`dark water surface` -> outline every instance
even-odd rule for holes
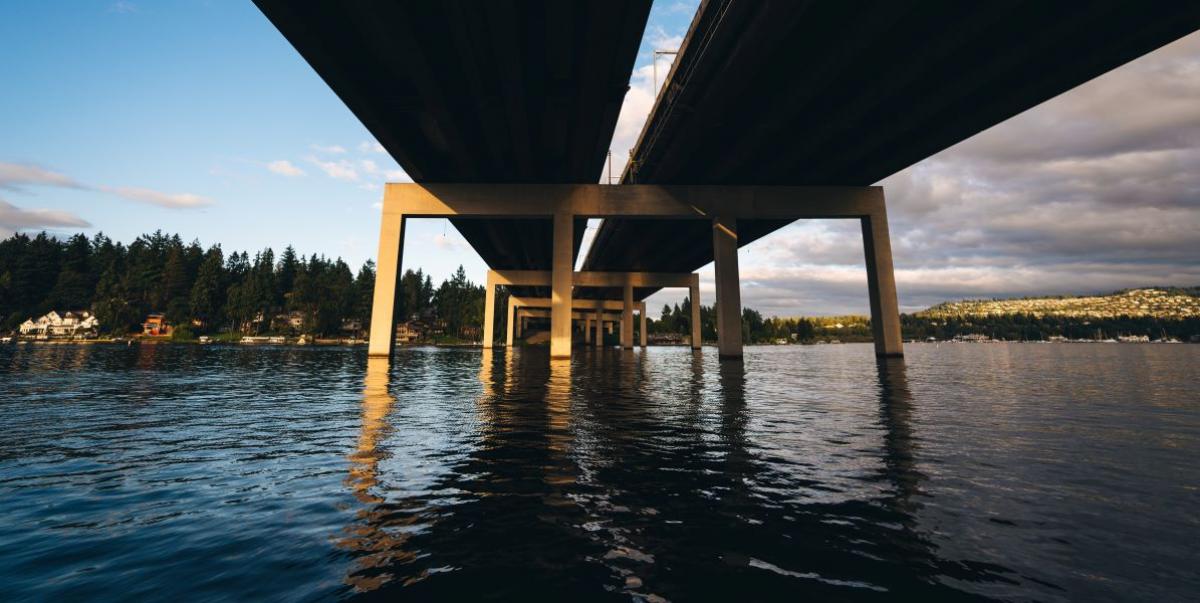
[[[583,351],[570,363],[549,363],[544,351],[404,349],[390,369],[358,349],[145,346],[139,347],[7,346],[0,355],[0,599],[213,599],[302,600],[342,598],[632,600],[842,600],[846,599],[1189,600],[1200,594],[1200,345],[909,345],[907,361],[877,363],[866,345],[749,348],[744,364],[717,363],[714,350]]]

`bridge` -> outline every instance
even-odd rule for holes
[[[548,300],[552,357],[569,356],[573,342],[585,343],[590,326],[603,324],[610,307],[619,306],[623,348],[632,346],[632,312],[663,284],[648,275],[684,279],[711,261],[715,266],[718,348],[723,359],[742,356],[737,249],[798,219],[854,218],[862,227],[875,350],[881,357],[903,354],[884,193],[873,183],[1069,89],[1200,28],[1200,3],[1165,1],[860,2],[856,3],[730,0],[703,0],[618,185],[597,185],[650,10],[648,0],[496,2],[298,2],[255,0],[262,11],[415,181],[385,186],[370,348],[371,356],[391,355],[406,220],[447,217],[497,276],[515,271],[538,275],[507,283],[517,300]],[[604,219],[579,273],[574,271],[587,218]],[[494,281],[489,278],[485,346],[493,345]]]

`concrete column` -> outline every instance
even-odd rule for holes
[[[400,272],[402,261],[405,221],[404,215],[398,212],[389,213],[386,206],[382,214],[376,277],[373,301],[368,356],[373,357],[390,357],[393,351],[397,320],[396,308],[399,297]]]
[[[595,324],[595,334],[593,344],[594,342],[595,347],[600,348],[603,346],[604,336],[604,327],[603,312],[598,310],[596,313]]]
[[[630,282],[626,281],[623,290],[623,306],[621,318],[621,334],[620,341],[622,349],[632,349],[633,345],[633,288]]]
[[[484,349],[489,349],[493,348],[495,311],[495,288],[493,272],[489,270],[487,276],[485,294],[485,312],[483,330],[483,338],[482,345]]]
[[[519,339],[524,336],[524,326],[525,316],[521,308],[515,309],[516,321],[514,326],[515,332],[515,337]]]
[[[699,289],[699,274],[692,274],[689,289],[689,295],[691,303],[691,345],[694,350],[699,350],[702,346],[702,337]]]
[[[715,267],[718,344],[719,358],[742,358],[740,288],[737,249],[738,251],[736,219],[718,217],[713,220],[713,246]]]
[[[647,329],[646,306],[644,302],[642,302],[639,309],[640,325],[639,336],[640,340],[639,343],[641,348],[647,348]]]
[[[584,340],[585,344],[592,343],[592,318],[589,316],[584,319]]]
[[[554,214],[553,221],[552,294],[550,354],[552,358],[565,358],[571,355],[571,326],[573,271],[573,215],[564,212]]]
[[[516,305],[510,296],[508,299],[506,331],[506,347],[512,348],[514,340],[515,317]]]
[[[881,206],[878,211],[869,216],[861,218],[870,302],[872,328],[876,355],[882,357],[903,357],[903,350],[898,305],[887,220],[885,209]]]

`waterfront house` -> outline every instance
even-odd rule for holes
[[[163,314],[159,313],[153,313],[148,315],[142,325],[143,329],[142,334],[148,336],[167,336],[171,335],[173,328],[167,323]]]
[[[29,318],[18,327],[22,336],[38,339],[71,339],[95,337],[99,326],[99,321],[89,311],[69,311],[61,315],[54,310],[35,320]]]
[[[396,332],[396,341],[404,344],[416,342],[421,336],[421,332],[417,329],[417,325],[412,322],[402,322],[397,325]]]
[[[275,316],[273,322],[273,326],[278,329],[281,328],[296,331],[303,329],[306,316],[303,312],[293,310],[286,313],[280,313]]]
[[[362,321],[357,319],[343,319],[341,325],[340,330],[348,333],[352,336],[355,336],[363,330]]]

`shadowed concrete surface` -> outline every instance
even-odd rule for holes
[[[1046,100],[1200,28],[1200,2],[1032,2],[757,2],[713,0],[702,3],[622,179],[625,183],[658,184],[869,185]],[[705,224],[606,219],[584,265],[591,270],[693,271],[714,259]],[[745,245],[787,224],[784,220],[741,222],[738,244]]]
[[[497,183],[597,183],[628,84],[651,4],[648,0],[616,0],[601,2],[563,2],[552,0],[514,3],[481,3],[465,1],[371,2],[290,2],[283,0],[255,0],[260,9],[416,182]],[[549,269],[552,233],[550,219],[494,220],[453,220],[454,225],[491,268]],[[585,226],[582,221],[575,227],[574,251],[577,255]]]

